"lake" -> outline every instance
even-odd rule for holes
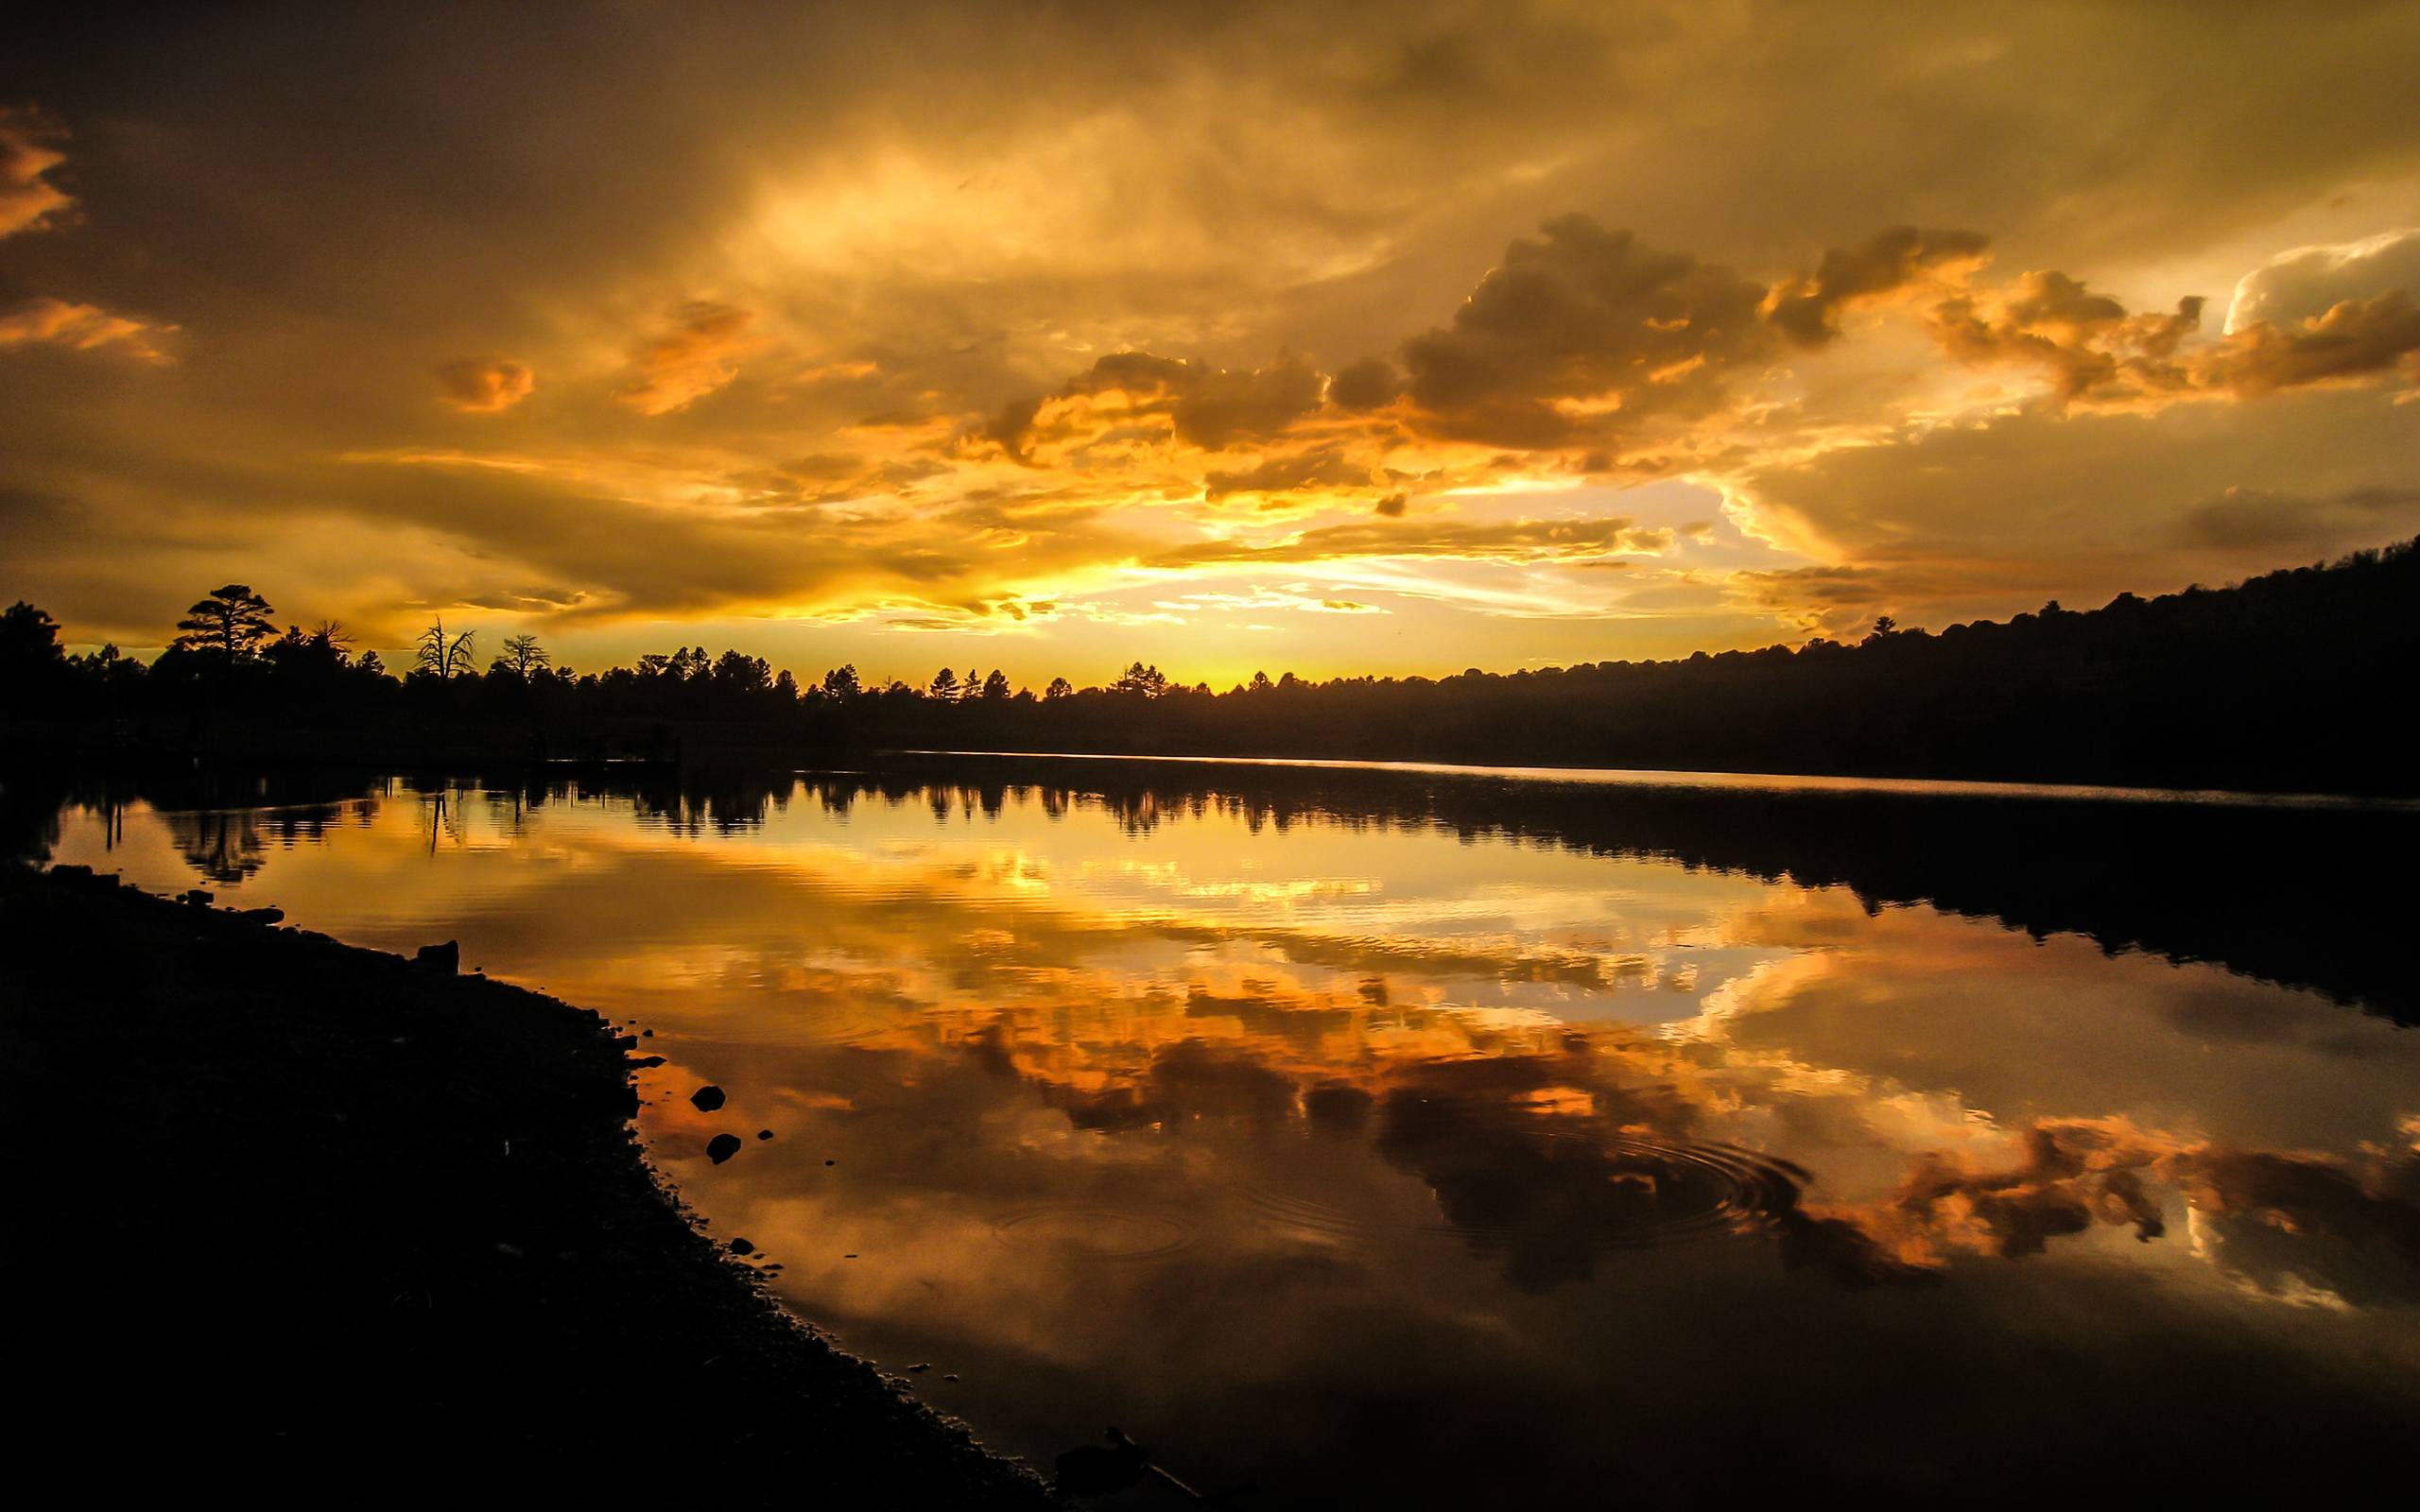
[[[936,756],[872,771],[623,782],[605,773],[531,784],[391,779],[76,789],[36,836],[55,857],[242,906],[276,903],[299,925],[389,951],[458,937],[465,962],[646,1030],[641,1127],[654,1159],[720,1239],[743,1235],[785,1299],[998,1449],[1040,1463],[1116,1423],[1191,1486],[1256,1506],[1666,1504],[1815,1491],[1993,1498],[2316,1481],[2405,1453],[2420,1407],[2420,1043],[2409,952],[2412,808],[1904,784]],[[634,1382],[632,1438],[644,1443],[647,1382]],[[723,1131],[744,1142],[721,1165],[703,1151]]]

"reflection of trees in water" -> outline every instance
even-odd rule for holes
[[[259,870],[266,859],[259,829],[250,811],[216,810],[199,813],[167,814],[161,816],[171,838],[183,859],[207,880],[228,884],[239,883]]]
[[[515,840],[527,838],[531,816],[545,806],[548,794],[545,786],[534,784],[515,784],[487,789],[482,794],[490,824],[496,832]]]
[[[1254,834],[1304,826],[1415,831],[1562,847],[1581,853],[1645,857],[1806,886],[1844,885],[1870,906],[1919,902],[2042,936],[2076,933],[2113,952],[2136,948],[2323,993],[2406,1022],[2420,1020],[2420,984],[2404,960],[2401,872],[2420,846],[2420,812],[2405,809],[2338,810],[1567,783],[1388,770],[979,758],[809,778],[801,790],[825,813],[844,816],[856,803],[923,804],[942,818],[1031,805],[1053,821],[1090,808],[1133,836],[1180,820],[1227,819]],[[797,782],[788,771],[735,769],[628,779],[608,770],[516,785],[441,782],[430,792],[480,791],[501,823],[518,826],[542,802],[626,798],[642,820],[687,837],[742,833],[783,812]],[[14,855],[47,847],[58,802],[145,799],[164,813],[306,807],[381,790],[382,783],[354,776],[291,772],[269,777],[197,774],[112,783],[97,778],[0,787],[21,797],[0,835]],[[187,857],[222,881],[256,868],[259,834],[197,820],[184,828]],[[430,843],[459,831],[458,799],[431,816]],[[324,819],[257,820],[301,832]]]
[[[804,785],[824,812],[844,816],[859,801],[878,802],[893,809],[917,801],[929,808],[938,821],[959,815],[997,819],[1009,807],[1033,805],[1053,821],[1090,808],[1107,816],[1129,836],[1146,836],[1166,823],[1217,816],[1236,818],[1255,834],[1271,824],[1281,833],[1313,816],[1354,828],[1361,827],[1352,816],[1325,809],[1305,811],[1279,802],[1202,789],[1153,788],[1082,789],[1056,783],[931,782],[916,776],[856,774],[847,777],[817,776]]]
[[[0,783],[0,855],[26,856],[37,842],[44,855],[57,839],[59,815],[69,807],[90,810],[102,820],[104,847],[112,849],[122,840],[124,814],[138,802],[158,814],[182,855],[209,880],[233,883],[257,870],[267,845],[316,839],[337,821],[366,822],[376,810],[370,799],[383,784],[355,773],[325,771],[229,772],[202,769],[178,772],[113,773],[17,772]],[[9,839],[17,829],[27,833],[23,843]]]
[[[2404,870],[2420,849],[2420,809],[2287,807],[1920,795],[1867,790],[1729,789],[1548,782],[1373,769],[1063,761],[962,757],[925,768],[812,777],[807,786],[826,811],[844,813],[858,800],[952,808],[1033,802],[1049,817],[1092,808],[1137,836],[1180,819],[1231,818],[1254,834],[1302,826],[1443,832],[1468,842],[1488,839],[1547,845],[1589,854],[1642,857],[1806,886],[1846,885],[1870,906],[1919,902],[2041,936],[2076,933],[2113,952],[2135,948],[2329,995],[2407,1022],[2420,1017],[2420,985],[2404,957]]]
[[[422,829],[426,837],[426,848],[433,855],[441,841],[458,846],[466,839],[463,808],[455,790],[443,787],[419,793]]]
[[[681,774],[677,779],[653,781],[630,787],[591,785],[581,790],[582,796],[602,796],[627,793],[640,820],[686,838],[740,833],[761,827],[772,814],[786,812],[795,782],[789,773],[734,770]]]
[[[290,809],[222,809],[161,813],[163,822],[182,858],[207,880],[231,885],[240,883],[261,869],[268,848],[320,841],[331,827],[347,821],[364,823],[375,815],[375,799],[361,799],[353,804],[336,804]]]

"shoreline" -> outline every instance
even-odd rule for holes
[[[1441,761],[1336,759],[1284,756],[1150,754],[1076,751],[904,748],[874,751],[873,758],[926,758],[1156,764],[1377,773],[1600,787],[1669,788],[1807,796],[1834,795],[2218,807],[2400,813],[2420,812],[2420,797],[2246,789],[2158,787],[1988,779],[1935,778],[1714,769],[1672,770],[1641,767],[1458,763]]]
[[[997,1456],[794,1316],[680,1204],[637,1141],[631,1041],[596,1014],[524,988],[421,965],[228,910],[171,902],[92,874],[0,870],[0,994],[16,1077],[5,1122],[19,1177],[7,1263],[25,1311],[9,1331],[17,1377],[32,1400],[20,1440],[62,1481],[114,1499],[226,1485],[256,1500],[372,1504],[531,1497],[699,1506],[774,1495],[838,1505],[1053,1506],[1031,1470]]]

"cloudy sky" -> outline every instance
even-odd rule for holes
[[[235,7],[10,26],[0,68],[0,591],[47,607],[77,643],[154,647],[199,593],[235,578],[266,592],[283,622],[346,621],[368,645],[401,645],[434,610],[490,638],[529,628],[587,668],[677,644],[735,644],[809,674],[842,662],[920,681],[943,663],[1098,681],[1136,657],[1190,679],[1509,668],[1800,641],[1891,614],[1918,625],[2222,580],[2420,532],[2420,5],[1647,5],[679,6]]]

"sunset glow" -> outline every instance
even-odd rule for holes
[[[809,676],[843,662],[919,684],[942,663],[1102,681],[1137,658],[1222,688],[1255,672],[1439,674],[1793,644],[1892,615],[1917,626],[2213,582],[2409,535],[2420,524],[2420,140],[2400,111],[2420,20],[2407,8],[2165,8],[1310,6],[1176,13],[1076,6],[1013,20],[962,8],[625,7],[582,13],[475,9],[433,29],[372,13],[221,14],[11,40],[0,94],[0,554],[77,646],[158,647],[193,596],[222,580],[258,585],[285,621],[344,620],[368,646],[403,646],[434,610],[491,641],[529,629],[581,670],[678,644],[735,644]]]

